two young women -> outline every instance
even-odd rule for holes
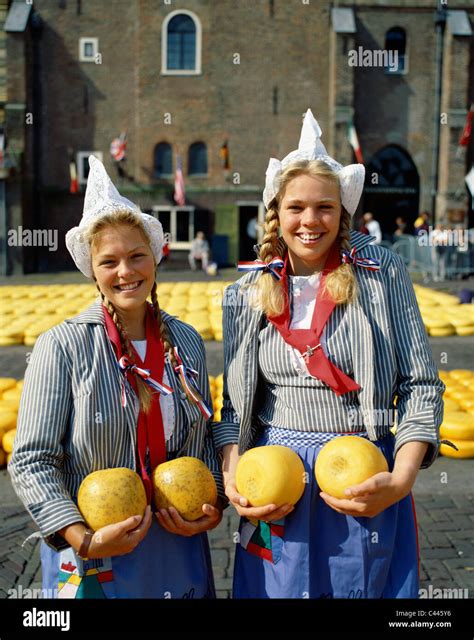
[[[59,595],[82,597],[212,597],[214,593],[206,531],[218,525],[226,496],[242,517],[234,570],[234,597],[343,598],[418,597],[418,561],[416,520],[411,492],[419,468],[431,465],[438,452],[443,386],[438,377],[409,277],[399,257],[372,243],[372,239],[349,229],[363,189],[363,165],[340,166],[323,148],[319,126],[308,109],[298,148],[281,161],[270,159],[263,198],[268,211],[258,260],[243,267],[251,271],[231,287],[224,301],[224,404],[221,422],[211,426],[203,406],[190,400],[178,381],[176,345],[185,365],[197,370],[204,402],[210,400],[203,343],[194,329],[159,310],[154,275],[164,241],[161,226],[117,193],[100,163],[92,157],[82,223],[68,233],[67,244],[80,271],[95,280],[101,297],[89,310],[42,335],[36,344],[25,378],[14,453],[10,466],[13,483],[44,537],[42,552],[44,587],[61,587]],[[185,454],[202,458],[214,474],[221,498],[217,508],[205,504],[201,520],[185,523],[173,509],[116,524],[92,535],[85,562],[78,555],[87,543],[86,527],[75,503],[81,479],[96,469],[125,466],[139,471],[148,489],[150,471],[158,462]],[[235,471],[239,456],[250,447],[281,443],[299,453],[310,479],[298,504],[252,508],[236,490]],[[327,441],[349,433],[372,440],[386,456],[390,469],[349,490],[346,499],[338,500],[318,490],[313,471],[318,452]],[[147,369],[165,392],[152,395],[133,363]],[[396,402],[397,437],[390,432]]]

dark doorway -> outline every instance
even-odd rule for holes
[[[397,226],[395,221],[397,217],[402,217],[407,224],[406,233],[411,233],[413,229],[413,224],[419,213],[419,174],[409,154],[400,147],[394,145],[390,145],[377,152],[371,159],[367,166],[363,202],[363,212],[372,212],[375,218],[380,224],[384,239],[390,239]]]
[[[257,243],[258,216],[259,210],[258,205],[239,205],[239,260],[253,260],[257,258],[253,248]]]

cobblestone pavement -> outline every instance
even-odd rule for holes
[[[474,596],[474,460],[456,460],[440,457],[430,468],[419,473],[414,491],[418,521],[421,564],[421,587],[425,589],[467,589],[469,597]],[[41,585],[41,573],[38,541],[34,539],[21,547],[23,542],[35,528],[13,491],[7,472],[3,470],[0,475],[0,598],[7,598],[9,589],[39,589]],[[234,533],[238,528],[238,518],[233,508],[227,508],[220,526],[209,534],[218,598],[230,597],[234,552]],[[473,339],[455,336],[447,338],[430,338],[435,360],[441,369],[472,368],[472,351]],[[18,346],[0,349],[0,375],[22,378],[26,367],[27,353],[31,351],[31,347]],[[222,371],[222,343],[206,342],[209,373],[215,376]],[[75,280],[68,274],[55,278],[55,282],[83,281],[79,277]],[[27,276],[31,283],[45,282],[44,273],[39,276]],[[189,275],[177,272],[175,280],[192,279]],[[222,274],[223,279],[236,279],[230,271]],[[209,279],[202,274],[195,274],[195,279]],[[14,284],[11,280],[0,280],[0,284]],[[168,273],[166,279],[175,279],[175,274]],[[458,288],[470,286],[466,283],[459,283]],[[24,277],[16,283],[24,282]]]

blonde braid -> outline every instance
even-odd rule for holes
[[[133,363],[135,360],[127,334],[123,327],[117,312],[112,303],[107,299],[105,295],[100,289],[98,284],[96,282],[96,285],[103,303],[107,309],[117,329],[119,335],[122,351],[122,353],[127,355]],[[152,391],[138,375],[135,378],[137,385],[140,407],[146,414],[150,411],[152,400]]]
[[[262,273],[255,284],[251,286],[251,294],[250,299],[252,306],[260,309],[270,316],[277,316],[283,312],[285,304],[285,296],[281,281],[277,281],[270,273]],[[266,215],[264,229],[264,237],[259,252],[259,258],[267,264],[275,257],[283,257],[286,249],[286,244],[279,236],[279,216],[276,202],[271,202]]]
[[[174,346],[171,339],[168,328],[161,313],[161,310],[159,306],[157,295],[157,286],[155,281],[151,290],[151,297],[153,308],[153,312],[158,325],[165,353],[167,353],[174,370],[178,365],[174,352]],[[183,389],[185,392],[189,401],[196,404],[195,400],[188,392],[183,384],[182,385]]]
[[[336,304],[340,305],[354,302],[357,296],[358,289],[356,276],[352,265],[348,264],[342,264],[327,276],[325,286],[325,290]],[[350,239],[351,216],[343,207],[342,209],[338,239],[340,244],[341,251],[351,251]]]

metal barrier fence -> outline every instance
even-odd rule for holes
[[[384,241],[380,243],[398,254],[404,261],[409,271],[421,273],[424,280],[442,281],[448,279],[455,279],[474,274],[474,248],[472,242],[467,242],[463,245],[439,246],[427,246],[417,237],[404,235],[393,243]]]

